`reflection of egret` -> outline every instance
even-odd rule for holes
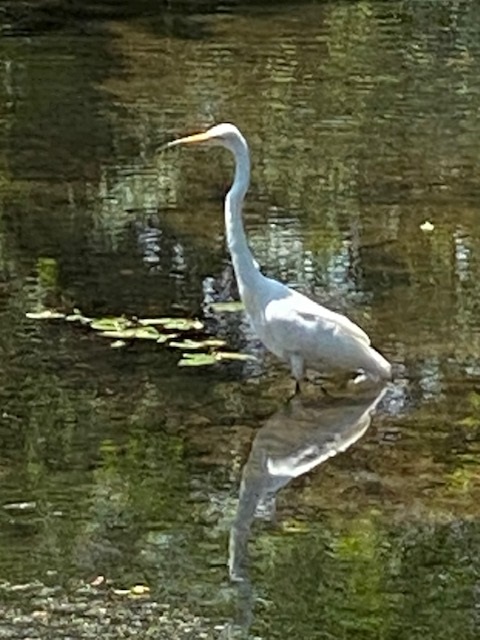
[[[323,399],[308,402],[297,396],[270,417],[258,432],[252,444],[250,455],[243,469],[238,508],[231,531],[229,566],[232,579],[243,579],[242,567],[246,556],[246,548],[251,525],[255,517],[273,517],[277,492],[295,478],[309,471],[332,456],[344,451],[356,442],[365,432],[369,426],[375,409],[386,390],[385,386],[375,394],[360,398],[354,397],[328,401]]]
[[[297,382],[297,391],[306,368],[329,372],[353,373],[361,370],[369,378],[375,380],[391,378],[391,366],[370,344],[370,340],[366,333],[346,317],[319,305],[310,299],[280,283],[261,274],[248,246],[241,217],[242,205],[250,180],[250,159],[248,146],[244,137],[234,125],[224,123],[215,126],[207,131],[173,141],[168,146],[198,143],[225,147],[233,153],[236,165],[234,182],[225,199],[225,220],[227,240],[242,300],[255,332],[270,351],[290,365],[292,374]]]

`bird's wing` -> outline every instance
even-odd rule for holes
[[[271,318],[275,317],[285,319],[287,315],[293,320],[295,315],[300,322],[312,323],[321,325],[325,330],[340,329],[368,345],[370,345],[370,338],[360,327],[346,317],[318,304],[304,295],[294,291],[290,291],[290,295],[286,298],[270,303],[267,311]]]
[[[321,311],[317,313],[304,312],[297,309],[297,313],[303,318],[308,321],[312,321],[313,319],[324,324],[332,324],[370,346],[370,338],[360,327],[346,317],[331,311],[320,306]]]

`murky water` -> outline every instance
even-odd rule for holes
[[[0,139],[0,399],[0,637],[103,637],[431,639],[477,638],[480,579],[480,286],[480,5],[473,0],[300,3],[61,3],[5,4],[2,8]],[[231,158],[223,151],[156,151],[164,141],[223,120],[235,121],[250,141],[254,174],[244,217],[251,245],[264,271],[350,315],[368,331],[377,347],[394,363],[395,381],[377,397],[330,399],[312,385],[302,399],[287,400],[294,389],[286,369],[263,351],[240,313],[212,312],[209,303],[236,296],[224,239],[221,201],[232,175]],[[231,349],[256,356],[257,360],[198,368],[178,368],[179,352],[146,341],[121,349],[76,324],[28,320],[26,312],[41,308],[79,309],[88,315],[183,316],[202,318],[208,334],[224,337]]]

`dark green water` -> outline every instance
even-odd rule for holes
[[[474,0],[364,2],[275,3],[40,2],[1,4],[0,84],[0,638],[258,638],[342,640],[472,640],[478,636],[480,593],[480,74],[480,5]],[[223,151],[155,151],[165,141],[224,120],[236,122],[250,141],[254,174],[244,217],[252,247],[264,271],[341,310],[361,324],[394,366],[395,379],[380,398],[334,400],[312,387],[299,402],[288,403],[293,387],[287,370],[259,347],[241,313],[211,313],[207,303],[236,296],[223,233],[222,200],[232,174],[231,158]],[[178,367],[179,352],[146,341],[117,350],[95,333],[67,323],[30,321],[24,314],[39,308],[81,309],[86,315],[185,316],[203,319],[207,333],[225,338],[232,349],[257,356],[258,360],[190,370]],[[124,593],[136,584],[150,588],[145,594]],[[228,567],[245,581],[231,584]]]

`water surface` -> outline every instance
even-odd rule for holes
[[[119,637],[119,624],[124,637],[218,637],[393,639],[477,637],[479,569],[480,239],[478,228],[480,133],[480,8],[475,1],[402,2],[252,3],[124,3],[90,2],[61,9],[5,4],[1,46],[0,231],[0,607],[0,637]],[[298,405],[288,401],[293,389],[287,370],[262,350],[241,313],[212,313],[208,303],[237,296],[224,237],[221,202],[232,175],[231,159],[225,151],[157,150],[165,141],[224,120],[236,122],[250,141],[254,170],[244,218],[251,244],[263,271],[348,314],[365,328],[394,367],[395,379],[379,399],[328,399],[313,385]],[[189,370],[177,367],[179,352],[144,342],[120,349],[78,325],[29,320],[26,312],[41,308],[80,309],[87,315],[182,316],[202,318],[208,334],[225,337],[231,349],[257,356],[257,360]],[[229,571],[238,560],[243,581],[231,583]],[[239,546],[228,544],[237,529]]]

